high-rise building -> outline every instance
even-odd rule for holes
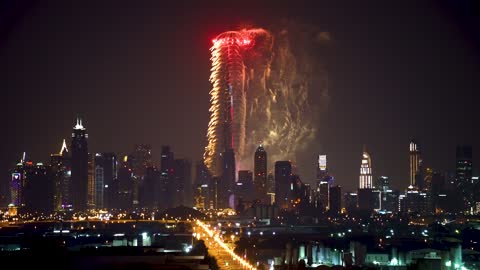
[[[399,196],[399,192],[388,189],[387,191],[382,192],[382,197],[381,206],[382,210],[386,211],[387,212],[394,213],[398,212],[399,208],[398,202]]]
[[[95,209],[96,207],[96,178],[95,159],[95,155],[89,152],[88,157],[88,173],[87,180],[88,178],[87,189],[87,208],[90,209]]]
[[[236,177],[236,169],[235,154],[232,148],[222,153],[222,159],[223,163],[222,172],[222,178],[220,181],[218,188],[218,192],[219,198],[218,202],[220,208],[234,208],[235,206],[232,199],[233,191],[235,187]]]
[[[26,153],[24,152],[22,157],[20,161],[16,166],[11,172],[10,191],[10,195],[11,203],[16,207],[25,207],[25,189],[27,184],[29,180],[28,178],[32,171],[34,167],[33,162],[26,160]]]
[[[330,186],[328,182],[326,181],[320,181],[317,186],[317,193],[318,201],[317,199],[318,204],[317,207],[323,212],[328,211],[329,209],[329,201]]]
[[[209,209],[209,200],[208,196],[209,188],[208,186],[210,182],[211,176],[208,170],[203,161],[198,161],[196,164],[196,174],[194,186],[194,201],[195,201],[194,205],[199,209]]]
[[[151,151],[151,146],[147,144],[137,144],[134,151],[131,156],[132,156],[133,170],[133,202],[135,207],[139,204],[140,196],[140,187],[142,186],[147,167],[151,167],[152,165],[151,156],[152,158]]]
[[[21,166],[21,164],[19,168],[18,164],[17,167],[11,174],[10,191],[10,200],[11,198],[10,204],[14,205],[14,206],[18,207],[22,206],[23,202],[23,178]]]
[[[348,213],[350,214],[356,211],[358,207],[358,194],[353,192],[349,192],[344,194],[345,207],[347,212]]]
[[[97,202],[97,208],[105,208],[109,209],[115,207],[114,203],[118,194],[117,163],[117,158],[116,154],[112,153],[97,153],[95,156],[96,198]],[[103,186],[103,191],[101,190]]]
[[[387,176],[380,176],[377,180],[374,186],[374,188],[379,189],[379,190],[384,192],[390,188],[389,179]]]
[[[292,165],[290,161],[276,161],[275,164],[275,203],[280,209],[284,209],[288,208],[288,199],[290,190],[292,174]]]
[[[372,177],[372,170],[371,157],[369,153],[365,150],[364,149],[362,156],[359,181],[359,188],[362,189],[369,189],[373,188]]]
[[[238,171],[238,182],[236,183],[235,196],[236,196],[238,200],[246,201],[248,202],[253,200],[256,199],[256,194],[252,191],[254,191],[254,180],[253,174],[251,171],[247,170],[242,170]]]
[[[147,167],[151,167],[152,165],[152,153],[151,155],[152,150],[151,146],[147,144],[139,144],[135,145],[135,150],[133,154],[134,160],[135,158],[134,169],[134,173],[139,176],[143,176]]]
[[[174,193],[174,206],[186,205],[190,206],[194,203],[191,199],[192,195],[191,184],[192,186],[191,166],[192,167],[191,161],[186,159],[174,159],[174,190],[170,192]]]
[[[104,168],[103,164],[104,160],[102,156],[102,154],[98,153],[95,154],[94,163],[95,195],[95,208],[98,209],[103,209],[105,206],[105,189],[104,172]]]
[[[464,207],[464,211],[470,213],[476,208],[475,201],[475,191],[474,184],[472,180],[472,157],[473,157],[471,145],[458,145],[456,148],[456,174],[455,181],[456,185],[460,190],[463,195]]]
[[[53,207],[55,211],[62,211],[71,210],[72,202],[71,204],[70,193],[71,165],[71,161],[67,147],[65,139],[63,141],[62,147],[59,153],[51,154],[50,168],[51,170],[51,177],[53,178],[54,192],[53,203]]]
[[[198,185],[208,184],[209,180],[211,177],[209,172],[203,161],[197,161],[196,166],[196,171],[195,184]]]
[[[77,116],[76,124],[73,129],[71,144],[71,162],[72,166],[71,177],[71,196],[74,210],[78,212],[85,211],[87,208],[87,198],[88,176],[88,142],[87,144],[88,135],[85,128],[82,123],[82,119]]]
[[[169,146],[162,146],[161,155],[161,189],[160,194],[161,192],[161,198],[160,207],[165,208],[170,208],[174,206],[174,194],[173,190],[175,190],[174,178],[174,153],[171,151]]]
[[[425,214],[429,214],[428,199],[428,194],[419,190],[414,187],[409,187],[404,195],[400,195],[401,198],[400,203],[400,211],[404,213],[413,213],[425,215]]]
[[[418,145],[416,141],[412,140],[410,143],[409,147],[410,167],[410,171],[409,175],[410,179],[410,186],[415,187],[419,187],[417,188],[423,189],[423,185],[421,179],[421,163],[420,150]]]
[[[328,176],[327,161],[327,156],[325,155],[319,155],[318,158],[317,177],[317,182],[324,181],[324,179]]]
[[[133,206],[133,168],[132,164],[129,160],[131,156],[124,156],[123,160],[120,165],[118,169],[118,179],[116,188],[117,192],[114,203],[115,207],[113,208],[126,209],[131,209]]]
[[[341,187],[337,185],[335,186],[330,187],[329,192],[329,211],[330,213],[335,215],[340,213],[341,211]]]
[[[151,210],[158,209],[160,200],[160,196],[161,173],[157,168],[152,166],[147,168],[142,187],[141,198],[140,202],[141,206],[147,208]]]
[[[267,176],[267,193],[275,194],[275,179],[273,174],[271,173],[270,172]]]
[[[24,189],[24,198],[25,204],[24,208],[27,212],[32,213],[48,213],[52,212],[53,208],[53,192],[54,184],[51,177],[47,167],[43,163],[39,162],[32,166],[26,174],[26,181]]]
[[[255,198],[264,201],[266,196],[267,190],[267,154],[265,150],[261,144],[260,144],[256,150],[254,156],[254,178],[253,180],[255,188]]]
[[[220,181],[219,177],[215,177],[210,178],[207,186],[208,188],[208,196],[206,209],[218,209],[222,207],[219,207],[219,183]]]
[[[257,117],[250,117],[253,113],[248,111],[257,107],[253,105],[257,91],[247,91],[248,85],[252,85],[256,78],[262,75],[256,76],[248,80],[250,73],[246,70],[248,62],[243,58],[257,46],[249,46],[252,36],[263,36],[257,43],[271,44],[272,40],[267,32],[257,29],[254,31],[228,31],[217,36],[211,49],[212,57],[212,72],[210,79],[213,87],[209,94],[211,95],[210,120],[208,126],[207,137],[208,143],[205,149],[204,157],[205,163],[213,176],[218,176],[226,174],[220,170],[223,163],[221,159],[221,153],[232,151],[237,160],[244,161],[251,158],[250,154],[246,155],[247,141],[248,135],[247,131],[253,128],[246,123],[251,119],[257,121]]]
[[[377,210],[381,208],[380,201],[381,200],[380,196],[379,191],[371,188],[364,188],[362,189],[358,189],[358,208],[361,210],[366,211],[370,211]]]
[[[456,182],[459,184],[471,182],[472,174],[472,146],[470,145],[458,145],[456,149]]]

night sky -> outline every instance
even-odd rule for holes
[[[338,183],[347,189],[357,188],[362,145],[366,144],[372,156],[374,176],[389,175],[395,188],[406,188],[408,181],[408,145],[411,137],[420,141],[425,165],[444,170],[453,170],[455,163],[455,146],[459,143],[473,144],[474,150],[474,168],[479,169],[480,144],[478,94],[480,84],[480,8],[471,1],[395,1],[353,1],[335,5],[321,4],[315,1],[238,1],[234,5],[228,1],[218,2],[196,1],[146,1],[0,1],[0,74],[2,138],[0,148],[0,179],[9,180],[8,171],[25,150],[31,160],[48,162],[50,153],[60,151],[62,138],[69,138],[77,112],[84,116],[89,136],[89,151],[127,153],[138,143],[150,143],[153,147],[155,160],[159,160],[161,145],[170,144],[176,156],[200,160],[206,142],[205,135],[208,122],[210,53],[211,39],[221,32],[251,26],[269,29],[285,21],[311,25],[330,34],[332,39],[326,61],[330,84],[328,108],[320,117],[319,130],[314,147],[302,158],[312,163],[303,165],[300,174],[306,182],[312,182],[317,154],[326,152],[330,170]]]

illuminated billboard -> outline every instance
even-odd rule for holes
[[[327,156],[325,155],[319,155],[318,164],[319,162],[319,168],[321,171],[325,171],[327,168]]]

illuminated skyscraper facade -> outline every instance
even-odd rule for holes
[[[412,140],[410,143],[409,147],[410,167],[409,178],[410,176],[410,186],[415,187],[423,188],[423,184],[422,184],[420,179],[421,165],[420,150],[418,145],[416,141]]]
[[[85,211],[87,208],[87,198],[88,176],[88,142],[87,144],[88,135],[85,128],[82,123],[82,119],[78,117],[77,118],[76,124],[73,129],[71,144],[71,151],[72,157],[71,162],[72,166],[71,189],[71,195],[74,211]]]
[[[24,152],[22,158],[16,166],[11,172],[10,189],[10,203],[17,207],[21,207],[25,206],[25,189],[30,173],[33,169],[33,162],[29,161],[26,161],[26,155]]]
[[[94,168],[95,190],[95,207],[96,209],[100,209],[104,208],[105,204],[105,189],[104,168],[103,164],[104,160],[102,155],[101,153],[97,153],[95,154],[94,163]]]
[[[88,154],[88,167],[87,174],[88,172],[87,180],[88,178],[87,189],[87,208],[90,209],[95,209],[96,207],[96,180],[95,175],[96,177],[95,162],[95,155],[93,154]]]
[[[64,139],[63,142],[62,147],[59,153],[51,154],[51,159],[50,163],[51,173],[52,179],[53,177],[54,193],[53,202],[55,211],[63,211],[68,210],[72,207],[72,203],[70,197],[71,166],[71,159],[66,145],[66,141]]]
[[[328,174],[327,165],[327,156],[325,155],[319,155],[318,158],[317,177],[317,182],[323,181],[327,178]]]
[[[114,207],[114,203],[117,193],[118,189],[117,172],[117,156],[113,153],[97,153],[95,156],[95,176],[96,196],[96,200],[97,208],[110,208]]]
[[[373,188],[372,175],[372,170],[371,157],[369,153],[365,150],[364,149],[362,156],[361,167],[360,167],[359,188],[362,189],[371,189]]]

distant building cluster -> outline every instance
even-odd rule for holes
[[[472,176],[472,147],[468,145],[458,145],[456,151],[456,172],[448,174],[431,168],[424,168],[419,145],[416,141],[412,140],[409,146],[409,184],[403,192],[391,189],[388,176],[381,176],[373,183],[367,179],[372,179],[371,156],[364,150],[362,158],[359,188],[357,192],[346,193],[344,198],[346,211],[350,212],[358,210],[375,211],[382,213],[402,213],[424,215],[440,214],[444,213],[474,215],[480,213],[480,196],[475,194],[475,190],[479,190],[480,184],[478,177]]]
[[[270,219],[278,218],[282,214],[288,213],[304,217],[308,216],[315,217],[320,214],[337,215],[361,212],[370,213],[425,215],[446,213],[477,214],[480,210],[480,197],[474,190],[479,190],[479,180],[472,173],[472,147],[468,145],[459,145],[456,150],[456,172],[451,174],[424,167],[419,144],[413,140],[409,144],[409,178],[404,191],[393,190],[388,176],[373,177],[372,155],[364,148],[360,161],[358,190],[345,192],[336,184],[327,164],[327,154],[318,155],[316,180],[314,185],[306,183],[295,171],[295,164],[287,160],[274,162],[274,168],[268,168],[268,150],[260,143],[253,155],[253,170],[237,170],[234,151],[221,152],[221,171],[214,176],[202,160],[197,162],[193,172],[191,160],[177,159],[169,146],[163,146],[160,155],[160,166],[155,166],[152,161],[152,150],[150,145],[138,144],[131,154],[119,157],[114,153],[91,153],[88,148],[89,137],[81,119],[77,118],[72,134],[69,148],[65,139],[59,152],[52,154],[49,163],[33,162],[24,155],[10,172],[9,207],[25,212],[86,212],[90,210],[101,210],[118,209],[127,211],[134,209],[165,209],[184,205],[206,210],[231,209],[241,214]]]
[[[142,144],[136,145],[133,152],[120,158],[114,153],[93,153],[88,150],[88,135],[81,119],[78,117],[72,133],[70,149],[64,139],[60,152],[52,154],[49,164],[28,160],[25,153],[15,167],[11,169],[10,194],[9,207],[25,213],[86,212],[90,210],[103,210],[116,209],[128,211],[139,208],[162,209],[193,204],[191,184],[191,162],[186,159],[175,159],[174,155],[169,146],[162,146],[160,167],[155,166],[152,161],[152,151],[150,145]]]

